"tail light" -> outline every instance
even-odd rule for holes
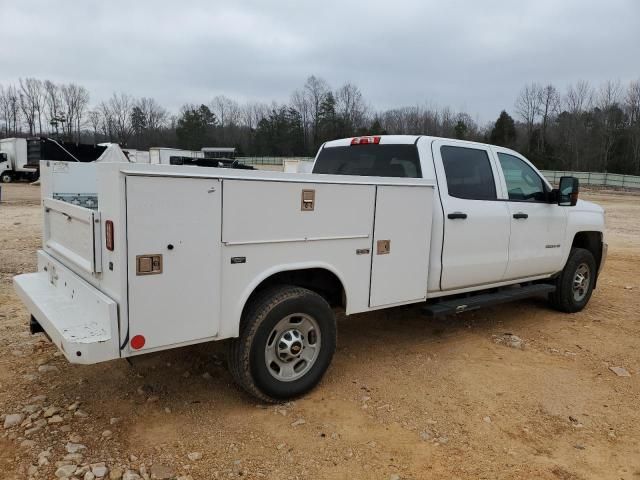
[[[105,230],[106,246],[107,250],[112,251],[114,250],[114,230],[113,221],[109,220],[108,219],[105,223]]]
[[[364,136],[362,137],[354,137],[351,141],[351,145],[356,145],[375,144],[379,144],[382,137],[378,136]]]

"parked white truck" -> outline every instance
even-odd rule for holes
[[[7,183],[17,179],[26,179],[32,181],[38,179],[38,164],[39,158],[35,161],[29,153],[29,142],[32,141],[24,138],[6,138],[0,140],[0,181]]]
[[[234,379],[250,393],[265,401],[279,401],[303,394],[317,384],[329,366],[336,346],[336,312],[343,308],[345,315],[422,302],[426,314],[449,314],[534,295],[548,295],[552,305],[563,312],[577,312],[586,306],[606,257],[603,208],[578,199],[578,180],[566,176],[554,190],[530,162],[514,151],[489,145],[423,136],[354,137],[325,143],[317,154],[312,174],[284,173],[159,165],[42,163],[43,248],[38,252],[38,272],[15,276],[15,288],[32,315],[32,331],[44,331],[72,363],[94,363],[203,342],[230,339],[229,366]],[[66,202],[59,193],[93,195],[95,208],[86,208]]]

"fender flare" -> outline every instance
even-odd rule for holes
[[[348,302],[349,296],[349,291],[344,280],[344,277],[339,270],[332,265],[324,262],[318,262],[313,261],[309,262],[301,262],[289,264],[283,264],[277,265],[263,271],[258,275],[254,277],[253,281],[244,289],[240,297],[240,300],[234,310],[233,317],[235,320],[236,330],[234,336],[238,336],[242,313],[251,294],[266,280],[276,274],[286,272],[313,269],[322,269],[334,274],[341,284],[345,294],[345,307]]]

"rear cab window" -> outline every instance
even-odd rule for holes
[[[487,151],[481,149],[453,146],[442,146],[440,150],[447,183],[447,189],[450,196],[463,199],[478,200],[497,200],[496,186],[491,164]]]
[[[320,151],[313,169],[313,173],[322,174],[391,177],[421,178],[419,155],[415,144],[366,144],[360,145],[325,147]]]

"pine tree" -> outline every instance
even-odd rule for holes
[[[517,135],[513,118],[505,111],[503,109],[490,134],[490,143],[501,146],[513,146]]]

